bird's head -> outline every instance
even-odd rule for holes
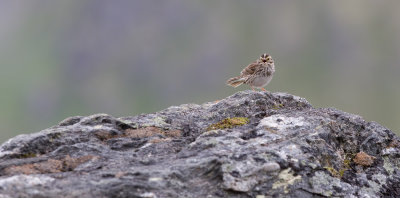
[[[269,55],[265,53],[260,56],[260,61],[264,63],[269,62],[273,61],[272,60],[272,57]]]

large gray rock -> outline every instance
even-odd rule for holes
[[[364,121],[361,117],[330,108],[314,108],[304,99],[284,93],[273,93],[245,91],[235,94],[225,99],[200,105],[192,104],[171,107],[156,113],[130,117],[116,118],[103,114],[99,114],[86,117],[78,116],[66,119],[58,125],[34,134],[21,135],[9,140],[0,147],[0,197],[259,197],[400,197],[400,140],[394,133],[377,123]]]

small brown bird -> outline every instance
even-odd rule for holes
[[[231,86],[233,87],[237,87],[242,84],[249,84],[252,89],[254,92],[254,88],[259,88],[263,90],[264,91],[266,91],[263,87],[267,85],[271,80],[275,71],[275,67],[274,62],[271,56],[267,54],[262,54],[261,57],[254,62],[250,64],[242,70],[240,75],[236,77],[231,78],[227,80],[226,84]]]

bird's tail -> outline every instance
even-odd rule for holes
[[[237,87],[245,82],[245,79],[239,76],[240,77],[234,77],[227,80],[226,84],[231,86],[233,87]]]

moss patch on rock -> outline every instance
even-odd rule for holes
[[[244,125],[249,123],[249,119],[245,117],[234,117],[232,118],[228,118],[224,119],[221,121],[217,123],[211,125],[206,129],[207,131],[220,129],[224,129],[231,128]]]

